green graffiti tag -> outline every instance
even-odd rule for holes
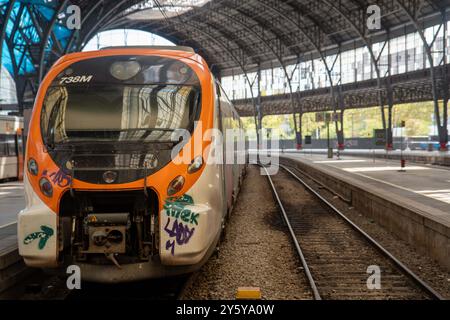
[[[25,237],[24,241],[23,241],[25,245],[27,245],[34,241],[36,239],[40,239],[38,244],[38,248],[41,250],[44,248],[48,240],[51,236],[53,236],[54,232],[52,228],[44,225],[40,227],[42,231],[32,233],[29,235]]]
[[[192,205],[194,203],[192,197],[188,195],[184,195],[178,198],[172,197],[167,199],[163,207],[166,211],[167,216],[181,219],[183,222],[198,225],[199,213],[193,212],[185,207],[188,205]]]

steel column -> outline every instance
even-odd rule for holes
[[[437,81],[432,51],[431,51],[434,40],[429,45],[424,34],[424,29],[420,27],[418,21],[417,22],[418,11],[420,11],[420,5],[414,13],[410,12],[406,5],[400,0],[394,0],[395,2],[407,16],[417,31],[423,43],[427,59],[428,59],[430,72],[432,92],[435,113],[436,123],[438,128],[438,132],[440,144],[440,151],[447,151],[447,144],[448,140],[447,125],[446,123],[442,124],[441,121],[439,106],[439,98],[437,85]],[[447,106],[445,104],[445,109]],[[443,111],[446,113],[448,111]],[[443,22],[446,24],[446,21]]]
[[[256,111],[256,125],[257,137],[258,149],[262,148],[261,147],[262,139],[263,138],[262,133],[262,118],[263,118],[261,110],[262,110],[261,103],[261,69],[259,64],[258,63],[257,76],[257,90]],[[250,90],[252,93],[252,86],[250,86]]]
[[[312,37],[303,30],[307,29],[299,23],[303,23],[299,20],[298,22],[289,17],[290,16],[285,15],[279,10],[269,6],[265,3],[259,0],[258,1],[260,4],[268,9],[273,11],[280,15],[284,15],[284,18],[297,28],[296,29],[308,40],[308,42],[312,45],[319,55],[324,64],[329,78],[330,84],[330,88],[333,102],[333,106],[336,112],[336,104],[334,95],[333,82],[331,72],[331,70],[328,65],[321,49],[320,48],[319,44],[316,44]],[[297,146],[301,148],[301,141],[298,140],[298,134],[297,123],[295,115],[295,107],[292,89],[291,82],[285,67],[284,67],[283,63],[281,63],[285,72],[288,81],[290,92],[291,98],[291,102],[294,114],[294,125],[296,134]],[[337,133],[339,136],[338,129],[338,125],[336,122],[336,127]],[[342,133],[342,141],[343,139],[343,130]]]
[[[0,31],[0,77],[1,75],[2,58],[3,48],[3,44],[5,40],[6,34],[6,30],[9,18],[10,18],[14,5],[16,0],[10,0],[10,2],[8,6],[2,19],[3,22]]]
[[[58,6],[51,20],[45,31],[43,38],[41,40],[40,54],[39,65],[39,77],[38,79],[40,83],[43,79],[45,72],[44,73],[45,65],[45,50],[47,45],[55,23],[56,23],[58,16],[61,11],[66,5],[68,1],[69,0],[62,0],[62,1]]]
[[[368,49],[372,64],[371,65],[375,67],[375,71],[377,79],[377,85],[379,90],[381,87],[381,79],[380,72],[378,64],[378,60],[375,56],[373,51],[372,44],[369,40],[364,34],[366,24],[364,23],[361,24],[364,30],[360,30],[356,24],[350,19],[348,13],[346,14],[342,11],[341,6],[337,6],[332,2],[328,0],[322,0],[326,3],[343,17],[351,26],[353,30],[357,32],[360,38]],[[381,94],[381,89],[378,92],[379,105],[380,103],[382,121],[384,129],[386,129],[386,124],[384,112],[384,107]],[[390,84],[390,80],[385,81],[386,90],[392,94],[392,88]],[[392,148],[392,130],[390,130],[391,135],[390,138],[391,142],[390,145],[387,141],[386,148]],[[392,109],[392,103],[387,107]],[[381,57],[382,49],[378,56]],[[389,38],[385,41],[389,41]],[[392,102],[392,98],[390,101]]]
[[[294,124],[294,129],[296,133],[296,141],[297,145],[301,145],[301,141],[297,141],[297,132],[298,132],[296,119],[295,114],[296,114],[294,97],[290,79],[285,65],[282,60],[282,58],[266,40],[256,32],[245,24],[234,18],[221,12],[215,12],[218,14],[226,17],[231,20],[235,23],[240,25],[249,32],[253,34],[257,38],[271,51],[280,64],[286,77],[288,81],[289,91],[292,110],[293,114]],[[243,15],[251,19],[252,18],[242,13],[241,14]]]

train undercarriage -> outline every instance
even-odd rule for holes
[[[66,193],[61,200],[60,228],[61,232],[60,239],[63,252],[60,257],[62,264],[72,263],[107,264],[114,263],[119,269],[124,264],[136,263],[148,261],[158,253],[159,244],[158,239],[158,199],[156,193],[149,188],[145,194],[143,190],[106,192],[80,192]]]

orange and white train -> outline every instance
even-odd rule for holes
[[[19,252],[28,266],[46,268],[63,268],[73,264],[80,267],[82,279],[99,282],[120,282],[175,275],[194,271],[200,268],[214,252],[228,216],[238,193],[245,169],[245,163],[234,161],[224,164],[228,152],[238,153],[223,146],[243,143],[242,123],[236,111],[209,69],[206,62],[189,47],[129,47],[125,48],[108,48],[98,51],[69,54],[57,61],[41,83],[31,118],[25,158],[24,184],[27,203],[18,220]],[[211,138],[211,128],[224,132],[227,128],[240,131],[231,142],[224,134],[223,139]],[[180,139],[174,142],[174,135]]]

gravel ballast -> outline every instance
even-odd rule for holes
[[[312,299],[310,290],[297,255],[292,246],[281,217],[273,199],[266,177],[261,175],[259,167],[249,166],[243,185],[233,212],[227,225],[226,234],[223,241],[220,245],[220,253],[218,257],[213,257],[203,266],[194,282],[186,291],[184,299],[235,299],[237,287],[257,287],[261,289],[263,299]]]

